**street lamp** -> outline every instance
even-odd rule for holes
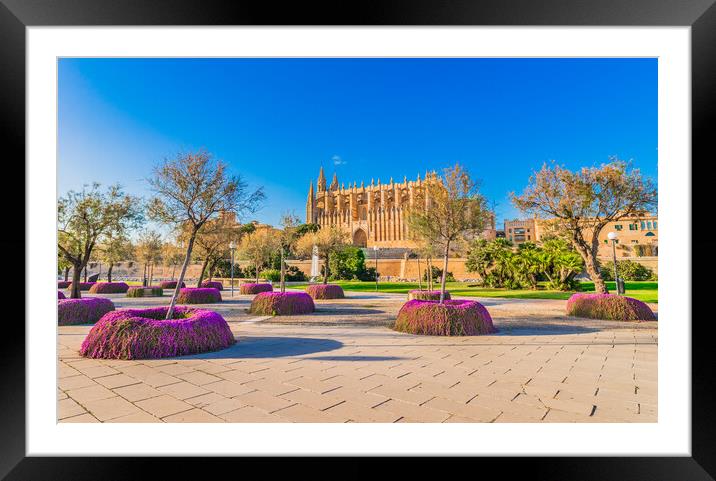
[[[229,245],[230,250],[231,254],[231,297],[233,297],[234,291],[234,254],[236,247],[237,247],[235,242],[231,241]]]
[[[379,275],[378,272],[378,249],[379,249],[377,245],[374,245],[373,248],[374,252],[375,264],[375,269],[376,293],[378,290]]]
[[[619,287],[619,282],[617,265],[616,250],[616,245],[618,238],[617,232],[609,232],[607,235],[608,239],[612,242],[613,252],[614,274],[615,283],[617,291],[617,294],[620,294],[621,289]]]

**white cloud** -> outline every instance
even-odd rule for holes
[[[336,155],[335,154],[332,158],[334,165],[344,165],[348,163],[347,161],[343,160],[340,156]]]

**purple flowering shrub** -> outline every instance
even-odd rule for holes
[[[161,281],[159,286],[163,289],[175,289],[177,285],[177,281]],[[185,288],[186,286],[184,282],[181,283],[181,288]]]
[[[128,284],[121,282],[98,282],[90,287],[89,292],[98,294],[119,293],[126,293],[129,288]]]
[[[146,309],[124,309],[109,313],[100,319],[92,328],[81,345],[80,354],[86,357],[110,359],[149,359],[180,356],[220,350],[232,346],[236,341],[225,319],[217,312],[185,306],[176,306],[172,320],[165,320],[168,306]]]
[[[177,304],[201,304],[222,302],[222,298],[218,289],[212,288],[181,288],[177,300]]]
[[[600,294],[578,293],[573,295],[567,300],[566,313],[571,316],[610,320],[633,321],[641,321],[656,320],[656,317],[652,310],[643,302],[633,298],[619,295],[609,294]]]
[[[71,281],[58,281],[58,289],[64,289],[69,287],[71,283]]]
[[[343,289],[339,285],[327,284],[314,284],[306,287],[305,291],[314,299],[341,299],[345,297]]]
[[[145,287],[139,286],[130,286],[126,293],[127,297],[159,297],[163,296],[163,289],[158,286],[149,286]]]
[[[223,285],[221,282],[215,281],[210,281],[206,280],[201,283],[201,287],[204,288],[213,288],[217,289],[220,291],[224,290],[223,289]]]
[[[62,299],[66,299],[66,296],[60,291],[58,291],[58,300]]]
[[[410,290],[408,294],[408,300],[414,300],[412,299],[423,300],[440,300],[440,291],[411,290]],[[450,293],[446,290],[444,298],[446,301],[451,299]]]
[[[270,284],[254,283],[245,283],[240,285],[240,294],[257,294],[263,292],[272,292],[274,287]]]
[[[89,291],[94,284],[97,284],[94,282],[81,282],[79,283],[80,287],[80,291]],[[72,290],[72,283],[70,282],[67,288],[68,290]]]
[[[115,310],[115,306],[111,300],[106,298],[83,298],[79,299],[62,299],[58,300],[58,325],[62,326],[69,325],[94,323],[107,313]]]
[[[253,314],[266,315],[291,315],[306,314],[314,312],[315,306],[312,298],[308,294],[301,292],[263,292],[256,295],[252,301],[249,312]]]
[[[486,308],[480,302],[465,300],[448,300],[441,304],[437,301],[423,300],[409,300],[401,308],[398,314],[394,329],[398,331],[414,334],[453,336],[490,334],[497,332],[493,325],[492,319]]]

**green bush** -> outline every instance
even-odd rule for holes
[[[629,260],[617,261],[617,270],[619,277],[627,281],[636,281],[657,280],[657,277],[651,269],[637,262]],[[607,281],[614,281],[614,270],[613,263],[604,263],[601,267],[601,274],[603,279]]]
[[[274,269],[267,269],[260,272],[260,279],[269,280],[273,282],[279,282],[280,280],[281,275],[280,274],[280,270]]]
[[[432,265],[431,271],[433,276],[434,281],[440,282],[442,278],[442,269]],[[446,277],[446,282],[455,282],[455,279],[452,273],[448,271]],[[427,271],[423,273],[423,280],[427,281],[428,277],[428,273]]]
[[[330,271],[330,280],[363,280],[366,278],[367,270],[365,262],[365,256],[363,250],[357,247],[347,246],[331,256],[329,261]],[[367,280],[374,280],[374,273],[373,277]]]

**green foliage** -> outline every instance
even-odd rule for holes
[[[649,268],[637,262],[629,260],[617,261],[617,271],[620,278],[629,281],[638,281],[657,280],[656,274]],[[601,274],[604,280],[614,281],[614,269],[612,263],[605,264],[601,266]]]
[[[329,262],[330,266],[331,280],[373,280],[375,277],[375,268],[370,271],[366,268],[364,251],[358,247],[346,246],[334,253],[330,258]],[[368,277],[371,271],[373,277]]]
[[[522,244],[516,249],[506,239],[497,239],[490,241],[479,239],[473,242],[469,249],[466,264],[467,269],[481,275],[483,285],[488,287],[516,289],[525,288],[537,289],[539,281],[546,280],[550,289],[573,290],[577,284],[574,278],[584,268],[581,256],[574,251],[566,241],[558,239],[545,240],[541,246],[527,242]]]
[[[285,280],[289,282],[303,281],[307,280],[305,274],[296,266],[287,266],[285,274]]]
[[[312,223],[306,223],[299,225],[296,229],[296,233],[298,236],[302,236],[308,233],[314,233],[318,231],[320,227],[318,224]]]
[[[276,269],[266,269],[260,272],[260,278],[265,280],[269,280],[273,282],[279,282],[281,277],[280,270]]]
[[[434,281],[439,281],[442,277],[442,269],[432,265],[431,271],[432,273],[432,277]],[[446,282],[455,282],[455,279],[452,273],[448,270],[446,277]],[[427,281],[428,277],[428,273],[427,271],[423,273],[423,280]]]

